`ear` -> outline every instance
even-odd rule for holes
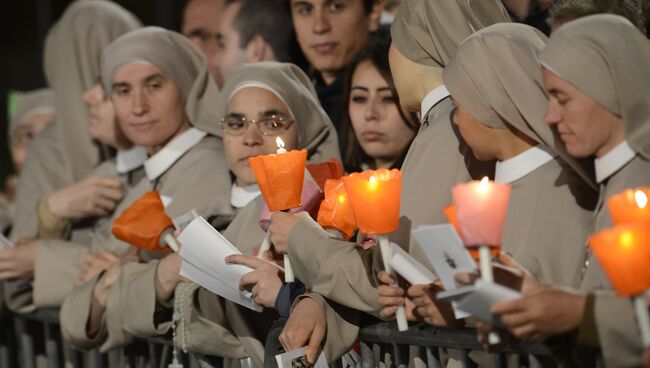
[[[269,46],[263,38],[258,34],[253,37],[248,44],[245,51],[249,62],[259,62],[269,60],[270,55],[272,52]]]
[[[376,32],[379,28],[380,21],[382,13],[384,9],[384,0],[375,0],[372,7],[369,16],[368,14],[369,24],[368,28],[369,32]]]

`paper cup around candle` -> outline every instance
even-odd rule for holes
[[[454,205],[448,205],[443,208],[443,212],[445,216],[456,232],[460,237],[460,229],[456,215],[456,209]],[[467,249],[474,260],[479,260],[479,250],[475,247],[471,247]],[[499,247],[490,247],[490,251],[491,257],[495,257],[499,255],[500,251]]]
[[[465,245],[470,247],[483,245],[498,246],[505,222],[511,188],[509,185],[490,182],[486,178],[480,182],[476,181],[456,185],[452,191],[452,196],[460,231],[460,235]]]
[[[325,189],[325,197],[318,212],[317,221],[324,230],[333,229],[338,230],[342,235],[345,240],[350,240],[356,229],[356,224],[353,211],[350,205],[350,201],[344,186],[342,180],[330,180],[325,181],[324,191]]]
[[[166,214],[158,191],[150,191],[145,194],[122,213],[113,223],[112,232],[115,237],[120,240],[140,248],[165,252],[171,251],[168,247],[161,247],[161,238],[168,229],[173,229],[173,222]]]
[[[357,225],[362,232],[369,234],[387,234],[397,230],[399,223],[399,214],[402,173],[396,169],[390,170],[382,169],[377,171],[370,170],[349,175],[343,178],[344,185],[350,199],[351,205]]]
[[[650,198],[650,188],[646,187],[640,187],[642,188],[629,189],[615,195],[608,200],[608,208],[614,225],[618,225],[623,224],[640,221],[650,221],[650,204],[648,204],[648,198]]]
[[[625,225],[620,225],[615,228],[603,230],[589,238],[589,244],[599,262],[618,294],[622,296],[634,296],[644,293],[650,286],[650,223],[634,223]]]
[[[287,210],[293,208],[300,207],[301,203],[301,198],[307,154],[307,150],[293,150],[285,153],[259,156],[250,158],[249,162],[266,203],[271,211]]]
[[[342,165],[337,159],[331,159],[325,162],[314,164],[308,164],[307,169],[309,173],[314,180],[318,185],[321,191],[325,192],[325,184],[327,180],[335,179],[340,179],[344,175],[344,171]]]

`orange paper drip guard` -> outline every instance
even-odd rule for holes
[[[326,180],[324,188],[325,198],[322,202],[318,213],[317,222],[325,229],[335,229],[341,232],[345,240],[349,240],[353,235],[356,229],[356,223],[353,211],[350,205],[350,201],[344,186],[342,180]]]
[[[456,233],[460,234],[460,229],[457,218],[456,213],[456,209],[454,205],[448,205],[443,208],[443,212],[445,216],[456,232]],[[470,254],[473,259],[478,260],[479,258],[479,250],[475,247],[467,248]],[[497,257],[500,253],[500,247],[490,247],[490,252],[492,257]]]
[[[293,150],[285,153],[258,156],[250,158],[249,161],[257,182],[268,206],[270,211],[279,211],[299,207],[301,204],[301,197],[307,154],[307,150]]]
[[[387,234],[396,230],[399,224],[399,212],[402,177],[402,173],[396,169],[391,170],[381,169],[376,171],[370,170],[352,174],[343,178],[344,185],[349,197],[357,225],[362,232],[369,234]]]
[[[118,239],[140,248],[165,252],[170,252],[169,247],[160,247],[160,235],[168,228],[174,227],[172,221],[165,213],[158,191],[150,191],[145,194],[128,208],[113,222],[112,231],[113,235]]]
[[[307,164],[306,167],[312,177],[319,187],[321,191],[325,192],[325,184],[328,179],[340,179],[344,175],[344,171],[342,165],[338,160],[334,159],[329,160],[321,163],[313,164]]]
[[[588,238],[590,246],[613,286],[621,296],[633,296],[641,294],[650,287],[650,226],[646,223],[636,223],[619,226],[604,230]]]
[[[650,197],[650,188],[646,187],[640,187],[642,188],[629,189],[615,195],[610,198],[607,203],[611,218],[614,225],[625,224],[640,221],[650,221],[650,206],[647,202]]]

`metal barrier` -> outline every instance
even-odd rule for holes
[[[423,324],[415,326],[404,332],[398,332],[394,322],[381,322],[361,329],[359,336],[361,351],[361,364],[363,368],[373,368],[377,366],[377,356],[389,366],[406,367],[414,347],[418,347],[417,357],[428,367],[435,368],[444,367],[449,356],[460,361],[464,367],[475,367],[476,363],[469,356],[484,351],[477,339],[475,330],[468,328],[437,328]],[[43,309],[27,315],[13,315],[14,326],[17,344],[13,343],[8,328],[3,328],[3,334],[0,340],[0,368],[16,367],[14,363],[17,359],[21,368],[34,368],[36,352],[42,352],[47,360],[47,368],[56,368],[63,367],[64,357],[74,367],[83,367],[84,354],[91,354],[95,366],[101,368],[107,366],[107,354],[101,354],[97,348],[89,353],[84,353],[70,349],[64,349],[59,324],[59,309]],[[505,367],[509,358],[525,359],[529,367],[543,366],[539,362],[569,351],[570,346],[564,345],[564,352],[541,343],[533,344],[513,342],[501,346],[498,353],[490,354],[483,354],[482,359],[494,360],[490,365]],[[160,367],[163,349],[172,347],[171,339],[162,337],[136,341],[135,345],[122,348],[117,351],[125,367],[134,367],[137,357],[147,360],[150,367]],[[194,357],[207,367],[221,367],[221,359],[217,357]],[[188,355],[179,351],[179,357],[186,368],[192,353]],[[16,345],[20,353],[15,357]],[[3,351],[8,353],[3,357]]]

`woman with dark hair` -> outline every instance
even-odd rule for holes
[[[390,44],[390,35],[379,32],[372,37],[369,43],[357,56],[349,66],[346,72],[344,86],[343,106],[346,113],[343,118],[342,135],[346,140],[343,154],[344,164],[348,172],[382,168],[399,168],[417,131],[417,118],[413,115],[405,113],[400,107],[399,100],[393,81],[388,60],[388,51]]]

